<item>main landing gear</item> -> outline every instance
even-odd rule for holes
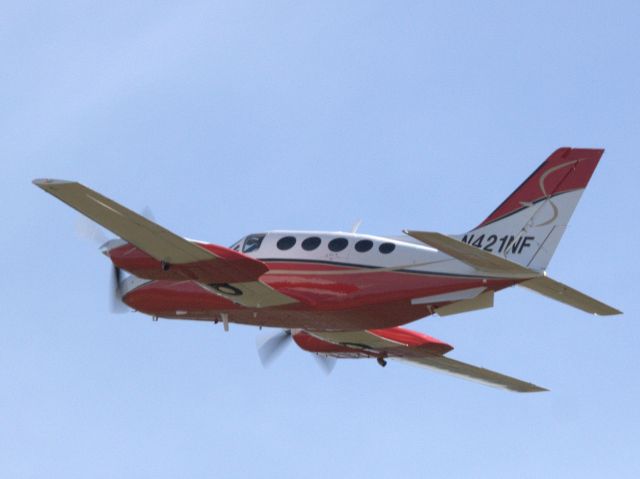
[[[385,358],[381,356],[377,358],[377,363],[382,367],[386,367],[387,363],[388,362],[384,359]]]

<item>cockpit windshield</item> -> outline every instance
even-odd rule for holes
[[[242,252],[245,253],[253,252],[258,250],[266,234],[253,234],[248,236],[247,236],[245,240],[242,248]]]
[[[248,253],[253,252],[258,250],[266,234],[252,234],[245,237],[233,244],[230,248],[236,251],[242,250],[243,253]]]

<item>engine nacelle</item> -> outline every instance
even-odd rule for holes
[[[293,334],[292,338],[300,348],[306,351],[318,354],[343,358],[377,357],[380,353],[371,352],[364,349],[358,349],[351,347],[343,346],[320,339],[304,331],[300,331]]]
[[[189,263],[173,264],[169,261],[159,261],[135,246],[121,239],[117,239],[106,242],[101,248],[103,253],[111,259],[114,265],[140,278],[159,280],[180,280],[191,279],[206,283],[234,283],[254,281],[267,271],[267,267],[261,262],[243,254],[222,246],[207,243],[193,242],[202,248],[209,251],[215,255],[211,260],[200,261]]]
[[[451,345],[422,333],[398,327],[382,329],[374,329],[359,333],[357,343],[352,340],[353,334],[347,333],[330,333],[332,341],[324,340],[304,331],[295,332],[292,337],[300,348],[309,352],[344,358],[379,357],[410,357],[414,351],[422,356],[426,352],[433,355],[443,355],[454,349]]]

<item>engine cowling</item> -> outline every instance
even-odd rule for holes
[[[106,242],[101,248],[103,253],[111,259],[114,265],[140,278],[159,280],[180,280],[191,279],[206,283],[231,283],[255,281],[269,269],[262,262],[225,247],[208,243],[194,242],[202,248],[212,253],[212,260],[199,261],[190,263],[174,264],[159,261],[135,246],[123,240],[117,239]]]
[[[304,331],[292,333],[292,337],[296,344],[302,349],[309,352],[343,358],[377,357],[379,354],[373,353],[363,349],[358,349],[344,346],[320,339]]]
[[[331,340],[326,340],[304,331],[295,332],[292,336],[297,345],[303,350],[319,354],[340,357],[352,357],[356,358],[365,357],[409,357],[413,355],[424,355],[425,353],[433,355],[443,355],[452,350],[452,346],[442,341],[422,333],[399,327],[369,330],[356,333],[325,333]],[[354,334],[358,341],[354,342]]]

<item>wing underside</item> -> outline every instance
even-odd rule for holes
[[[425,355],[424,357],[396,358],[400,360],[449,374],[495,387],[502,388],[517,392],[542,392],[548,390],[539,386],[494,371],[459,361],[445,356]]]
[[[434,352],[434,348],[430,344],[414,345],[409,344],[398,337],[391,339],[385,334],[385,330],[366,330],[364,331],[342,332],[309,332],[316,338],[344,347],[351,348],[355,351],[366,351],[369,356],[395,359],[426,367],[491,386],[518,392],[539,392],[548,390],[531,383],[487,369],[462,362]]]

